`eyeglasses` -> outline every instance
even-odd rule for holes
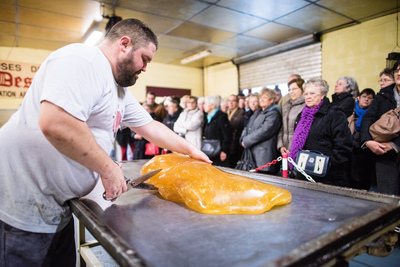
[[[299,90],[301,88],[291,88],[293,89],[288,89],[288,92]]]
[[[197,102],[193,101],[188,101],[187,104],[195,104]]]
[[[391,79],[381,79],[380,82],[388,83],[389,82],[393,82],[393,80]]]

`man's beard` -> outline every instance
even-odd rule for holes
[[[118,62],[116,67],[117,75],[116,80],[117,84],[123,87],[126,87],[131,86],[135,84],[141,71],[138,71],[133,74],[132,75],[132,70],[134,70],[134,64],[133,60],[125,59],[124,61]]]

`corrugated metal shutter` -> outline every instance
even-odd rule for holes
[[[312,45],[311,45],[285,52],[253,61],[245,63],[239,65],[239,74],[240,90],[263,86],[286,83],[288,78],[292,74],[300,74],[304,80],[314,77],[322,77],[321,43],[317,43]]]

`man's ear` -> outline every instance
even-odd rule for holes
[[[127,36],[124,36],[120,38],[119,43],[120,50],[125,53],[126,51],[127,53],[128,48],[131,43],[131,38]]]

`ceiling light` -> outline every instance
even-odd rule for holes
[[[98,41],[102,38],[103,34],[101,31],[93,31],[90,35],[86,40],[84,43],[86,45],[92,46],[96,45]]]
[[[211,51],[209,50],[205,50],[203,51],[198,53],[185,58],[181,60],[181,64],[186,64],[193,61],[203,58],[211,54]]]

